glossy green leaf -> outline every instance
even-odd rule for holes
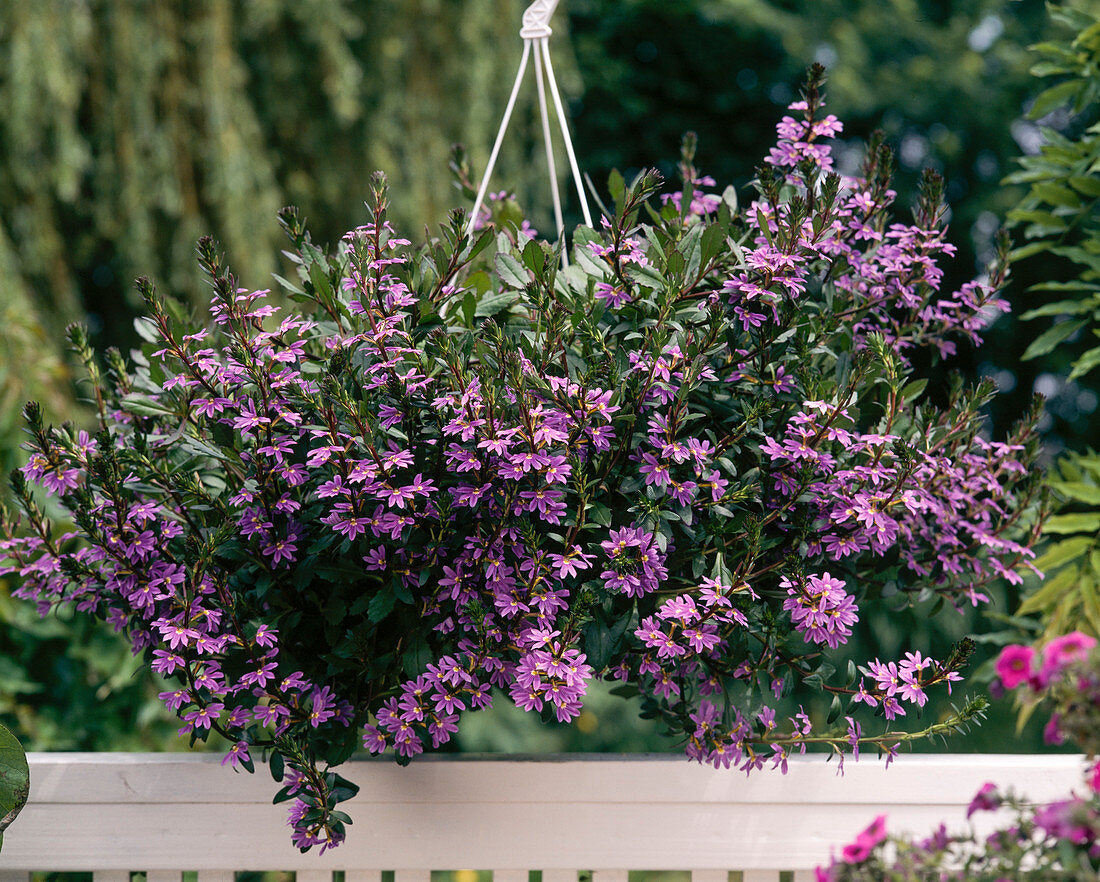
[[[1023,360],[1029,360],[1049,353],[1060,343],[1064,341],[1078,331],[1086,324],[1085,320],[1075,320],[1058,323],[1042,334],[1031,343],[1023,355]]]
[[[6,727],[0,726],[0,835],[15,819],[25,804],[29,794],[29,768],[25,752],[17,738]]]

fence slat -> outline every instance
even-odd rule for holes
[[[394,871],[395,877],[394,882],[430,882],[431,874],[430,869],[398,869]]]
[[[197,882],[235,882],[235,873],[231,870],[199,870],[197,874]]]
[[[152,870],[147,872],[146,877],[146,882],[181,882],[182,874],[181,870]]]
[[[307,870],[299,869],[296,873],[296,882],[332,882],[332,870]]]
[[[730,882],[724,867],[744,872],[744,882],[777,882],[780,871],[799,871],[796,882],[813,882],[811,869],[886,809],[894,832],[926,835],[944,822],[961,829],[973,793],[987,780],[1041,802],[1059,798],[1080,784],[1083,760],[1074,756],[908,756],[886,772],[872,761],[850,765],[843,779],[817,755],[791,762],[788,776],[761,774],[748,779],[674,758],[562,758],[554,761],[450,759],[415,763],[407,769],[375,761],[350,762],[345,774],[362,788],[347,809],[357,821],[345,844],[324,854],[301,854],[289,844],[284,806],[271,805],[271,782],[222,769],[218,757],[122,754],[31,754],[31,794],[27,807],[5,835],[0,882],[30,882],[28,872],[93,871],[95,882],[129,882],[129,871],[173,869],[172,882],[181,882],[179,871],[200,871],[199,882],[236,882],[229,871],[274,870],[311,872],[297,882],[332,882],[331,870],[347,871],[346,882],[380,882],[380,868],[398,868],[395,882],[431,882],[430,870],[460,867],[493,868],[498,882],[527,882],[526,870],[544,868],[543,882],[578,882],[577,869],[596,870],[595,882],[623,882],[624,869],[694,871],[692,882]],[[64,847],[59,847],[56,830],[65,830]]]
[[[816,878],[815,871],[811,870],[798,870],[793,873],[793,882],[816,882]]]
[[[374,870],[348,869],[345,874],[345,882],[380,882],[381,878],[381,870]],[[200,878],[199,882],[204,882]]]
[[[552,869],[547,869],[542,871],[542,878],[543,882],[578,882],[578,870]]]

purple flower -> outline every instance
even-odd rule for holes
[[[223,759],[220,765],[230,764],[234,769],[241,763],[250,763],[251,759],[248,748],[248,743],[244,741],[238,741],[232,746]]]
[[[216,721],[220,716],[220,712],[224,709],[224,705],[220,703],[211,703],[184,714],[183,719],[194,728],[200,728],[209,729],[213,721]]]
[[[297,546],[291,538],[287,538],[274,540],[267,545],[263,546],[262,551],[265,557],[271,558],[270,564],[274,567],[279,565],[283,562],[291,563],[296,560]]]

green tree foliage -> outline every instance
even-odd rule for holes
[[[193,246],[199,236],[212,233],[226,249],[244,284],[262,286],[276,267],[281,234],[273,218],[281,204],[296,203],[312,216],[322,238],[331,240],[361,220],[369,173],[384,166],[394,182],[395,202],[417,207],[395,221],[414,228],[455,204],[446,175],[450,143],[466,140],[483,166],[519,54],[518,25],[524,2],[462,3],[439,0],[270,0],[245,4],[214,0],[183,4],[97,3],[13,3],[0,6],[0,197],[0,257],[18,255],[6,278],[34,290],[40,315],[53,332],[88,310],[109,325],[110,340],[126,340],[130,315],[121,309],[136,275],[151,274],[177,295],[200,295],[193,270]],[[501,159],[501,180],[520,188],[544,174],[529,155],[536,143],[530,112],[519,116],[516,141]],[[255,229],[253,217],[272,217],[269,228]]]
[[[1094,377],[1100,362],[1100,346],[1095,345],[1100,333],[1100,3],[1079,2],[1051,8],[1053,18],[1075,34],[1033,46],[1040,58],[1033,68],[1034,75],[1054,81],[1035,98],[1029,115],[1036,119],[1061,117],[1061,131],[1044,128],[1046,142],[1038,154],[1022,158],[1020,169],[1009,180],[1029,186],[1025,199],[1009,217],[1029,241],[1015,252],[1017,259],[1043,265],[1057,280],[1035,284],[1028,293],[1042,302],[1022,318],[1043,320],[1048,326],[1029,346],[1025,358],[1043,358],[1073,379]],[[1026,598],[1019,612],[1040,615],[1045,638],[1079,629],[1100,636],[1100,455],[1090,447],[1062,457],[1053,468],[1051,486],[1062,501],[1061,511],[1047,522],[1045,530],[1053,542],[1036,564],[1047,573],[1044,583]]]
[[[899,206],[913,205],[922,168],[932,167],[946,178],[946,197],[952,206],[951,238],[960,253],[946,269],[946,284],[961,284],[990,261],[995,249],[995,230],[1023,193],[1000,182],[1023,145],[1033,150],[1039,139],[1037,127],[1018,118],[1035,87],[1026,46],[1051,29],[1042,2],[1007,0],[735,0],[574,0],[569,5],[574,48],[585,89],[575,120],[580,154],[597,181],[612,167],[639,168],[668,156],[670,173],[680,133],[690,128],[700,134],[699,166],[718,180],[743,183],[745,171],[765,156],[778,110],[792,98],[791,88],[809,61],[822,61],[829,70],[829,110],[845,121],[848,151],[838,151],[838,169],[851,174],[860,147],[875,129],[882,129],[897,155]],[[962,348],[953,366],[967,373],[997,375],[1004,396],[991,414],[998,431],[1005,431],[1026,407],[1036,376],[1046,369],[1041,362],[1018,368],[1024,334],[1011,316],[991,330],[989,353]],[[1052,427],[1073,440],[1075,429],[1070,414]]]

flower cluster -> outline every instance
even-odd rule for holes
[[[981,585],[1026,563],[1031,535],[1020,526],[1037,513],[1032,425],[1025,421],[1005,443],[980,437],[985,390],[954,392],[939,408],[922,399],[905,347],[945,350],[982,315],[986,294],[969,298],[944,320],[930,235],[942,212],[929,209],[920,234],[886,236],[884,148],[877,146],[865,180],[843,181],[830,171],[827,142],[840,125],[822,114],[818,70],[780,129],[781,147],[757,180],[757,201],[743,212],[708,194],[687,143],[681,168],[689,198],[655,203],[663,184],[654,172],[611,185],[613,208],[598,229],[577,229],[567,272],[550,246],[517,232],[509,200],[492,200],[485,230],[467,237],[460,212],[419,251],[387,224],[384,181],[376,181],[370,219],[328,256],[314,245],[293,210],[282,214],[300,272],[283,286],[301,311],[286,310],[270,292],[241,289],[208,239],[200,243],[200,262],[214,289],[209,326],[197,326],[142,281],[149,314],[137,327],[147,344],[130,361],[108,352],[105,371],[77,328],[72,336],[95,385],[98,431],[46,426],[30,405],[31,463],[14,480],[24,519],[3,516],[2,571],[20,574],[22,595],[46,609],[66,601],[113,624],[172,686],[162,696],[192,740],[218,733],[231,745],[225,761],[250,769],[257,756],[285,772],[296,844],[332,846],[348,820],[336,807],[354,788],[330,770],[361,746],[405,760],[450,741],[465,714],[503,700],[561,722],[576,718],[593,677],[616,679],[683,737],[690,757],[751,770],[817,743],[849,756],[870,745],[892,756],[900,743],[974,718],[982,703],[917,733],[893,728],[905,705],[923,706],[929,689],[957,681],[970,647],[854,665],[848,678],[835,674],[863,606],[890,590],[910,602],[982,603]],[[801,712],[777,720],[781,696],[831,694],[836,712],[823,725]],[[38,506],[33,485],[58,498],[76,529],[58,532]]]
[[[1044,739],[1051,744],[1061,744],[1068,740],[1080,745],[1089,756],[1100,756],[1100,653],[1095,651],[1096,639],[1081,632],[1073,632],[1053,639],[1039,649],[1026,645],[1009,645],[1003,649],[995,664],[997,690],[1015,690],[1023,703],[1032,705],[1045,700],[1055,707],[1044,731]],[[1100,762],[1096,768],[1100,776]]]
[[[1100,658],[1095,639],[1078,631],[1053,640],[1038,650],[1030,646],[1006,646],[995,663],[999,691],[1018,689],[1026,702],[1051,701],[1055,711],[1046,729],[1048,740],[1060,743],[1068,738],[1083,748],[1087,756],[1084,793],[1037,806],[988,782],[975,795],[967,811],[967,820],[977,813],[1002,811],[1010,814],[1011,822],[986,835],[969,832],[949,832],[945,825],[924,839],[885,838],[885,818],[880,816],[828,866],[817,868],[818,882],[915,882],[922,880],[998,882],[1002,880],[1075,880],[1100,878],[1100,695]]]
[[[1006,814],[1009,822],[989,834],[979,834],[971,828],[966,832],[952,832],[943,823],[931,835],[921,838],[886,837],[884,816],[880,816],[852,842],[843,847],[839,858],[816,870],[816,882],[996,882],[1048,882],[1075,882],[1096,878],[1100,868],[1100,795],[1094,786],[1088,796],[1060,800],[1037,807],[1012,794],[999,791],[993,784],[986,784],[975,797],[967,813],[968,819],[977,812],[998,810]]]

